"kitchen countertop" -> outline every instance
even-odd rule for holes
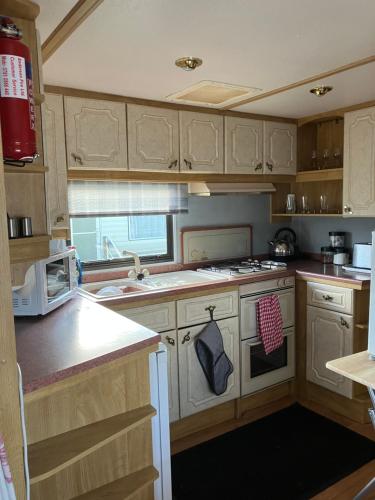
[[[173,300],[177,297],[191,293],[208,292],[216,290],[220,293],[220,288],[234,287],[245,284],[272,279],[277,279],[295,275],[303,279],[323,282],[330,281],[335,284],[361,290],[370,288],[370,274],[352,273],[346,272],[341,268],[332,264],[328,265],[324,265],[317,261],[306,259],[289,262],[287,269],[264,274],[256,273],[239,277],[228,277],[203,284],[196,285],[196,284],[167,288],[150,290],[146,290],[131,294],[122,296],[97,298],[91,297],[88,299],[109,307],[131,304],[135,307],[139,301],[151,301],[169,297]]]
[[[327,368],[358,383],[362,384],[375,390],[375,361],[370,358],[368,350],[357,353],[351,355],[327,362]]]
[[[17,359],[22,371],[24,394],[28,393],[68,377],[135,352],[159,342],[160,338],[159,334],[141,326],[114,312],[78,295],[59,308],[44,317],[19,317],[15,319],[17,354]]]

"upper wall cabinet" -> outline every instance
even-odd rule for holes
[[[127,168],[126,116],[125,104],[121,103],[102,100],[93,100],[71,97],[65,97],[65,109],[67,156],[68,168],[77,169],[119,169],[123,170]]]
[[[344,216],[364,216],[375,217],[375,107],[372,107],[348,113],[345,114],[344,125],[344,160],[343,183],[343,210]]]
[[[233,117],[225,117],[225,172],[231,174],[263,174],[263,122],[259,120]]]
[[[219,115],[182,111],[180,113],[180,172],[203,173],[224,173],[223,156],[223,117]]]
[[[46,174],[46,200],[48,225],[50,229],[59,228],[68,228],[69,224],[67,194],[67,176],[66,159],[65,140],[64,117],[63,96],[54,94],[45,94],[45,101],[42,106],[44,161],[49,170]]]
[[[297,127],[295,124],[280,122],[264,122],[264,162],[265,166],[264,173],[269,174],[276,174],[295,175],[296,171],[297,137]]]
[[[178,120],[178,111],[160,108],[135,105],[129,104],[127,108],[128,128],[128,136],[129,170],[163,171],[179,171],[179,153]]]

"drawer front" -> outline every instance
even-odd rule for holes
[[[207,296],[203,296],[177,301],[177,320],[178,328],[198,324],[204,323],[210,320],[210,312],[205,309],[211,306],[215,307],[213,316],[215,320],[236,316],[238,315],[238,293],[235,291]]]
[[[307,283],[307,304],[310,305],[322,308],[347,314],[353,314],[353,290],[351,289],[344,288],[316,283]]]
[[[163,332],[177,328],[176,327],[176,321],[175,302],[168,302],[166,303],[156,304],[142,307],[116,311],[127,318],[132,320],[139,324],[156,332]]]

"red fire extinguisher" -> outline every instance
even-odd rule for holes
[[[3,153],[4,161],[21,165],[27,162],[32,162],[37,156],[35,126],[35,111],[33,93],[30,52],[27,46],[20,41],[22,33],[9,17],[0,17],[0,111]]]

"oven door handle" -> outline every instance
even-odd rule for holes
[[[246,341],[246,345],[250,347],[254,347],[258,345],[262,344],[262,342],[260,339],[259,341],[257,340],[253,341],[250,340]],[[294,331],[289,331],[291,332],[283,332],[283,337],[290,337],[288,336],[294,335]]]

